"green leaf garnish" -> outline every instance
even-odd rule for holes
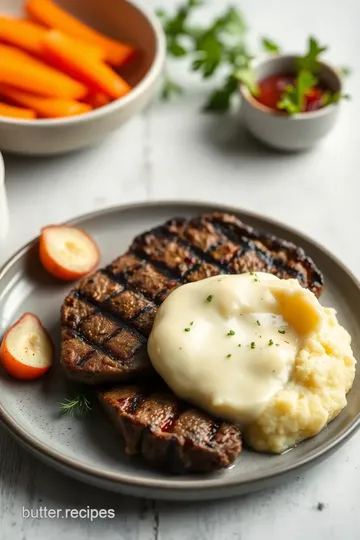
[[[272,346],[274,343],[272,339],[269,339],[268,344],[270,346]]]
[[[227,336],[231,336],[235,335],[235,331],[231,330],[229,330],[227,334]]]
[[[231,354],[227,354],[226,358],[230,358],[232,355]]]
[[[249,68],[244,68],[240,69],[234,73],[234,77],[240,82],[246,86],[251,94],[255,97],[260,94],[259,93],[259,88],[255,79],[255,76],[253,70],[248,67]]]
[[[338,103],[341,99],[348,100],[352,99],[351,98],[349,94],[342,94],[339,92],[335,92],[325,91],[322,96],[321,101],[322,106],[324,107],[329,105]]]
[[[92,409],[92,404],[90,400],[84,395],[80,394],[72,399],[65,399],[59,406],[60,412],[62,415],[79,416],[86,416]]]
[[[204,107],[205,111],[220,112],[228,110],[231,106],[233,97],[237,92],[240,79],[237,72],[244,68],[248,68],[251,57],[247,50],[245,42],[246,26],[244,19],[240,11],[233,7],[227,8],[225,12],[214,20],[210,25],[202,27],[191,25],[191,17],[194,11],[202,3],[197,0],[188,0],[179,7],[174,14],[169,15],[165,10],[158,10],[157,13],[165,31],[168,54],[177,58],[186,57],[190,59],[192,70],[198,73],[204,78],[210,78],[221,69],[225,74],[224,82],[220,88],[213,91],[209,97]],[[167,77],[164,84],[162,95],[165,100],[181,92],[179,86]]]
[[[183,91],[181,87],[167,76],[166,76],[163,82],[163,85],[161,95],[162,99],[166,101],[171,99],[173,96],[180,95]]]
[[[181,57],[186,55],[187,53],[187,49],[179,43],[177,41],[173,41],[169,44],[168,49],[168,53],[174,56],[175,57]]]
[[[204,106],[204,111],[219,112],[224,112],[230,109],[233,103],[233,98],[238,92],[239,83],[245,85],[251,94],[256,97],[259,91],[250,63],[252,59],[246,40],[247,30],[244,18],[241,12],[234,7],[227,8],[224,13],[217,17],[208,25],[195,25],[191,22],[194,11],[203,3],[198,0],[184,0],[184,3],[177,8],[174,13],[169,13],[164,9],[158,10],[157,14],[162,24],[166,37],[168,54],[175,58],[186,58],[189,62],[192,69],[205,79],[224,73],[224,77],[220,86],[211,92]],[[327,49],[311,36],[308,41],[308,50],[304,56],[296,60],[297,71],[301,76],[295,85],[286,91],[279,102],[278,108],[292,114],[303,112],[304,94],[304,86],[308,88],[306,80],[310,73],[313,77],[320,72],[319,56]],[[162,92],[163,99],[168,99],[181,93],[182,88],[166,75]],[[263,49],[273,54],[280,54],[280,47],[273,41],[265,37],[261,40]],[[329,97],[324,98],[324,102],[335,103],[336,96],[329,102]],[[343,68],[342,73],[345,77],[349,72],[349,68]]]
[[[184,329],[185,332],[190,332],[191,328],[190,330],[190,327],[187,327],[185,328]]]
[[[212,295],[208,295],[207,299],[206,297],[207,302],[211,302],[213,300],[214,296]]]
[[[262,38],[261,44],[264,51],[277,55],[278,55],[281,53],[281,49],[280,48],[276,43],[271,40],[267,38]]]
[[[296,60],[296,64],[299,71],[305,70],[313,74],[319,73],[321,67],[318,60],[320,54],[327,50],[327,46],[320,46],[317,40],[313,37],[309,37],[308,46],[308,52],[303,57]]]
[[[318,80],[311,72],[303,69],[297,74],[295,85],[291,85],[287,86],[280,100],[277,104],[278,109],[284,110],[290,114],[294,114],[304,112],[305,99],[307,91],[317,84]]]
[[[255,349],[255,345],[256,347],[255,342],[251,342],[250,347],[251,349]]]
[[[340,68],[339,67],[339,71],[341,75],[341,76],[346,77],[350,75],[351,75],[351,69],[349,67],[345,66],[344,66]]]

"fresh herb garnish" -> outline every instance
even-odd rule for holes
[[[308,43],[308,52],[302,57],[296,59],[297,78],[294,85],[288,85],[282,95],[280,100],[277,104],[277,108],[285,111],[289,114],[295,114],[304,112],[305,108],[305,101],[308,94],[319,82],[318,75],[321,69],[321,65],[319,61],[320,54],[327,50],[327,46],[320,46],[316,38],[310,37]],[[332,103],[336,103],[341,99],[349,99],[349,95],[336,92],[325,91],[322,96],[321,103],[322,108]],[[346,75],[350,73],[349,68],[343,68],[342,74]]]
[[[286,332],[285,330],[280,330],[279,328],[278,333],[283,334],[287,333]]]
[[[208,295],[207,299],[206,297],[207,302],[211,302],[213,300],[214,296],[212,295]]]
[[[227,336],[231,336],[235,335],[235,331],[231,330],[229,330],[227,334]]]
[[[260,325],[260,321],[258,320],[256,320],[256,323],[259,327]]]
[[[278,343],[276,343],[276,347],[279,347],[281,345]]]
[[[251,342],[250,345],[250,347],[251,349],[255,349],[255,345],[256,347],[255,342]]]
[[[92,403],[84,394],[80,394],[75,397],[71,399],[66,399],[60,403],[59,407],[61,415],[80,416],[86,416],[92,409]]]
[[[263,50],[272,54],[278,55],[281,53],[281,49],[276,43],[271,40],[267,38],[262,38],[261,42]]]
[[[157,12],[163,26],[167,40],[167,50],[169,55],[176,58],[189,57],[192,71],[198,72],[205,79],[209,78],[220,72],[225,72],[223,85],[211,93],[204,108],[207,111],[225,111],[230,108],[233,97],[237,92],[240,81],[247,86],[252,93],[257,91],[253,74],[249,67],[251,56],[248,51],[245,41],[246,33],[246,26],[241,12],[234,7],[230,7],[207,27],[189,24],[194,11],[203,3],[197,0],[187,0],[173,15],[166,13],[163,9]],[[164,87],[162,93],[163,99],[169,99],[172,95],[181,93],[181,88],[166,75]]]
[[[329,91],[325,91],[322,96],[321,99],[321,103],[323,107],[331,104],[335,104],[339,102],[341,99],[350,100],[351,98],[349,94],[341,94],[338,92],[333,93]]]
[[[226,358],[230,358],[232,355],[231,354],[227,354]]]
[[[297,74],[295,85],[288,85],[280,100],[277,104],[277,109],[284,110],[290,114],[296,114],[304,111],[305,100],[307,92],[318,83],[318,79],[309,71],[303,69]]]
[[[270,346],[272,346],[274,343],[272,339],[269,339],[268,344]]]
[[[238,344],[238,347],[241,347],[241,344]]]
[[[308,40],[308,50],[306,54],[302,57],[296,60],[296,65],[299,71],[304,70],[314,74],[319,73],[321,66],[318,59],[320,55],[327,50],[327,46],[320,46],[318,42],[314,37],[310,36]]]
[[[168,55],[174,58],[185,58],[189,60],[192,71],[198,72],[204,80],[222,73],[224,78],[222,85],[211,93],[204,107],[205,111],[222,112],[227,111],[231,106],[234,95],[238,92],[239,82],[246,86],[251,94],[256,97],[260,92],[250,63],[253,57],[247,45],[247,29],[242,13],[234,7],[227,8],[224,13],[216,18],[207,26],[192,25],[191,20],[192,16],[196,9],[204,3],[200,0],[184,0],[183,4],[173,13],[158,9],[157,14],[163,26],[167,41],[167,49]],[[314,37],[310,37],[308,43],[308,50],[304,56],[296,60],[296,66],[298,75],[295,85],[289,85],[279,102],[278,108],[292,114],[304,112],[303,108],[306,92],[318,82],[316,77],[320,70],[319,56],[328,48],[320,45]],[[163,99],[167,100],[182,93],[182,89],[166,72],[162,92]],[[262,47],[265,51],[274,54],[280,54],[281,50],[278,44],[265,36],[261,41]],[[338,70],[344,77],[350,73],[349,68],[345,67]],[[316,82],[309,86],[314,77]],[[322,105],[337,102],[333,100]],[[342,95],[334,99],[346,98]]]
[[[254,274],[254,271],[250,271],[249,274],[251,276],[255,275]]]
[[[340,68],[339,67],[339,71],[341,75],[341,76],[346,77],[350,75],[351,75],[351,69],[349,67],[345,66],[344,66]]]
[[[194,322],[195,321],[192,321],[188,324],[191,326],[193,326]]]
[[[190,327],[187,327],[185,328],[184,329],[185,332],[190,332],[191,328],[190,330]]]
[[[174,96],[178,96],[182,94],[183,92],[182,88],[174,81],[167,75],[165,75],[162,88],[161,95],[162,99],[164,100],[168,100],[172,98]]]

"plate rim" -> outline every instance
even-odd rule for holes
[[[264,475],[245,480],[226,478],[223,483],[219,484],[218,478],[208,477],[186,480],[179,480],[174,476],[165,479],[159,478],[136,478],[130,474],[119,472],[107,472],[79,462],[72,458],[65,455],[32,435],[15,420],[5,409],[0,398],[0,420],[15,439],[33,453],[42,459],[72,476],[79,476],[91,483],[106,484],[116,486],[122,486],[129,491],[133,490],[159,492],[176,492],[180,497],[190,491],[196,490],[200,494],[205,496],[215,489],[220,494],[224,489],[233,492],[238,488],[244,493],[254,490],[254,485],[261,483],[269,483],[275,478],[281,478],[296,472],[329,456],[351,437],[360,428],[360,409],[349,426],[341,430],[339,434],[331,442],[325,442],[311,451],[310,455],[299,459],[294,463]],[[240,207],[203,201],[181,199],[173,200],[146,201],[115,205],[83,214],[62,223],[69,225],[80,225],[90,219],[95,219],[107,214],[130,211],[137,212],[150,208],[172,209],[181,206],[191,208],[204,209],[201,211],[222,211],[241,215],[244,219],[248,218],[267,222],[272,226],[278,227],[308,243],[321,252],[346,274],[348,278],[360,293],[360,280],[339,259],[326,248],[303,232],[285,224],[264,214],[244,209]],[[0,268],[0,282],[15,263],[24,255],[38,244],[39,235],[17,250]]]

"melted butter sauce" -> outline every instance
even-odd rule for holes
[[[303,330],[301,325],[297,328],[296,306],[304,304],[309,313],[316,310],[310,292],[303,289],[296,280],[280,280],[274,276],[262,272],[249,274],[217,276],[183,286],[171,293],[159,310],[148,344],[148,352],[155,368],[177,395],[195,403],[212,413],[243,425],[247,424],[256,418],[266,406],[270,399],[288,382],[295,359],[300,347]],[[315,325],[317,321],[315,313],[313,320]]]

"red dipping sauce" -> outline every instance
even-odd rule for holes
[[[286,86],[291,85],[295,85],[296,77],[291,75],[276,74],[267,77],[261,80],[258,84],[259,90],[259,95],[255,97],[257,101],[275,111],[281,111],[277,108],[277,104],[280,100],[285,90]],[[317,85],[309,89],[305,97],[304,112],[308,112],[315,111],[323,107],[322,98],[326,90],[326,89],[318,85]]]

